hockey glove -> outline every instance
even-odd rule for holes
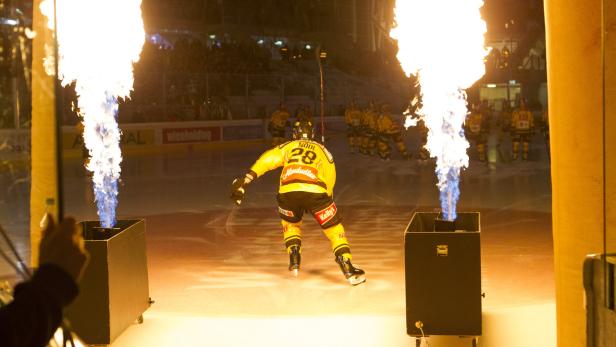
[[[234,201],[236,205],[240,205],[244,197],[245,193],[245,189],[243,188],[244,182],[244,178],[237,178],[233,181],[232,185],[231,200]]]
[[[240,177],[235,179],[232,184],[231,199],[236,205],[240,205],[245,195],[245,191],[244,187],[252,181],[257,175],[250,172],[245,175],[244,177]]]

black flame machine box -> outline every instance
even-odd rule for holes
[[[405,232],[405,272],[407,335],[422,337],[421,327],[424,335],[448,335],[473,337],[473,345],[476,345],[476,338],[482,334],[482,303],[480,241],[480,217],[478,212],[469,212],[459,213],[455,221],[442,220],[439,213],[425,212],[415,212]]]
[[[80,284],[80,294],[67,310],[67,315],[75,332],[88,344],[101,345],[108,345],[128,327],[137,321],[141,322],[143,313],[150,305],[146,251],[145,224],[144,220],[118,220],[115,228],[108,229],[100,228],[99,222],[90,221],[82,222],[86,248],[90,254],[90,260]]]

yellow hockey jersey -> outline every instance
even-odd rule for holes
[[[273,148],[263,153],[257,161],[251,166],[251,170],[258,178],[269,171],[279,167],[283,167],[280,178],[280,182],[279,193],[284,193],[296,191],[302,191],[316,193],[326,193],[332,197],[336,178],[336,172],[333,157],[329,151],[322,145],[316,142],[308,140],[294,140]]]
[[[362,116],[363,116],[362,111],[355,107],[350,107],[345,110],[345,123],[350,126],[354,127],[358,127],[361,126]]]
[[[511,125],[513,129],[520,132],[531,131],[534,127],[534,121],[533,116],[531,112],[527,110],[520,110],[513,111]]]
[[[465,125],[467,130],[470,134],[477,135],[478,135],[486,130],[483,128],[484,122],[483,114],[480,112],[473,112],[466,118]]]
[[[377,119],[378,117],[377,113],[373,110],[372,109],[368,109],[363,113],[362,120],[362,125],[367,128],[374,131],[378,131]]]
[[[385,113],[378,117],[377,120],[377,124],[378,132],[382,134],[392,134],[399,133],[401,130],[390,114],[386,113]]]
[[[279,109],[275,111],[274,111],[271,117],[271,122],[275,128],[284,128],[288,119],[290,118],[290,114],[287,110]]]

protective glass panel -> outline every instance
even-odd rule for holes
[[[32,178],[32,161],[31,157],[32,139],[31,133],[33,113],[33,104],[44,105],[45,112],[53,112],[55,108],[55,91],[51,77],[44,71],[42,61],[44,43],[51,43],[51,31],[46,31],[46,21],[40,18],[33,18],[33,7],[41,1],[18,1],[0,1],[0,57],[0,225],[14,245],[17,252],[24,262],[24,266],[30,266],[30,190]],[[18,266],[17,258],[3,237],[0,241],[0,250],[11,259],[10,263],[4,260],[0,261],[0,279],[16,279],[16,272],[14,266]],[[48,117],[50,131],[54,131],[55,125],[52,117]],[[41,29],[37,36],[38,42],[34,43],[36,27]],[[32,97],[33,89],[38,95],[38,99],[35,103]],[[33,68],[32,59],[42,62]],[[56,178],[49,176],[50,182]],[[56,202],[50,201],[50,205]]]

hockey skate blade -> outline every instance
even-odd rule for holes
[[[297,268],[289,270],[292,272],[293,276],[293,277],[297,278],[299,274],[299,269]]]
[[[366,280],[366,279],[364,275],[359,275],[355,276],[352,276],[348,278],[349,283],[353,286],[356,286],[365,282]]]

